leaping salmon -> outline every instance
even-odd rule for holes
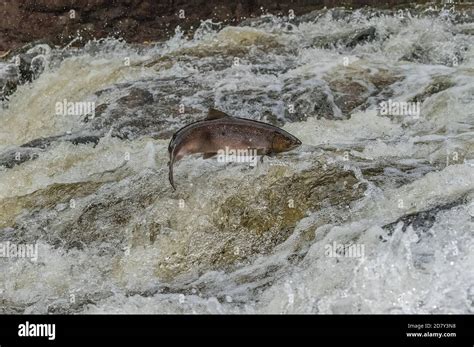
[[[223,112],[210,108],[206,120],[195,122],[183,127],[174,134],[169,144],[168,150],[170,155],[169,168],[169,181],[174,190],[176,190],[173,177],[173,164],[185,156],[191,154],[202,153],[204,159],[212,157],[225,148],[231,148],[235,150],[256,150],[258,155],[271,155],[291,150],[301,145],[301,141],[289,133],[275,126],[263,122],[230,116]]]

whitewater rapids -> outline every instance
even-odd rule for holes
[[[91,42],[81,49],[37,46],[44,70],[30,83],[22,84],[3,103],[0,113],[0,243],[38,245],[38,260],[0,257],[0,313],[474,313],[474,19],[456,20],[451,13],[404,15],[373,11],[324,10],[293,19],[264,16],[231,28],[205,21],[190,40],[178,29],[170,40],[148,45],[129,44],[112,39]],[[168,143],[173,132],[191,121],[202,119],[210,106],[234,115],[277,124],[303,141],[301,149],[265,160],[255,168],[193,157],[182,160],[174,171],[178,189],[175,194],[168,182]],[[418,115],[381,115],[379,103],[386,102],[420,102]],[[94,115],[75,114],[57,115],[56,105],[65,101],[95,103]],[[362,256],[328,256],[327,249],[336,244],[364,246]],[[11,71],[14,57],[0,62],[0,75]]]

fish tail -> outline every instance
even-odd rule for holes
[[[176,191],[176,187],[174,183],[173,171],[174,159],[175,159],[174,156],[173,157],[168,164],[169,166],[169,181],[174,190],[175,191]]]

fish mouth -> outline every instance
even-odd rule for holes
[[[302,143],[299,139],[295,138],[294,141],[293,145],[290,147],[293,149],[302,145]]]

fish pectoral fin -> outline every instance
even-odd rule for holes
[[[221,111],[217,110],[213,108],[209,108],[208,114],[206,118],[206,120],[210,120],[219,119],[221,118],[230,117],[229,115]]]
[[[210,153],[204,153],[202,157],[203,159],[207,159],[212,157],[218,154],[216,153],[218,152],[212,152]]]
[[[273,157],[275,156],[275,152],[270,148],[262,148],[257,150],[257,154],[261,156],[260,158],[260,162],[263,163],[265,155],[266,156]]]
[[[271,155],[271,153],[273,153],[271,149],[267,148],[259,148],[261,149],[257,149],[257,155],[263,156],[267,155]]]

